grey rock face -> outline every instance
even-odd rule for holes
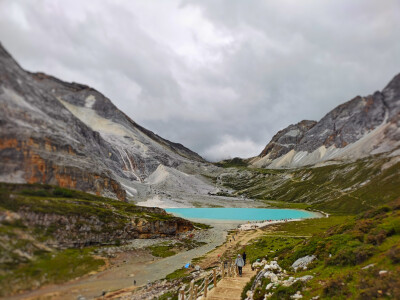
[[[376,92],[372,95],[365,97],[358,96],[332,110],[318,122],[303,121],[295,125],[291,125],[285,129],[277,133],[259,156],[252,162],[257,164],[260,159],[268,155],[268,160],[258,164],[267,167],[295,167],[315,164],[329,160],[345,160],[349,158],[355,159],[374,154],[394,151],[400,147],[400,73],[380,92]],[[291,157],[287,157],[282,161],[278,160],[292,150],[295,151]],[[368,137],[364,144],[356,146],[357,142]],[[321,148],[321,152],[314,153]],[[382,129],[371,135],[380,128]]]
[[[318,122],[308,120],[304,120],[294,125],[293,124],[284,129],[280,131],[273,137],[271,141],[264,149],[260,155],[262,157],[268,155],[272,159],[277,158],[287,153],[295,147],[303,138],[305,133],[309,131]]]
[[[377,91],[374,95],[366,97],[357,97],[337,107],[320,120],[317,124],[306,133],[295,148],[297,150],[311,152],[323,145],[328,148],[333,145],[337,148],[341,148],[358,140],[368,132],[374,129],[384,121],[386,110],[387,110],[383,101],[383,95]]]
[[[119,183],[119,178],[130,180],[141,181],[157,168],[159,164],[176,167],[186,163],[204,162],[200,156],[181,145],[164,139],[137,124],[115,107],[109,99],[90,87],[75,83],[67,83],[42,73],[30,73],[23,70],[0,44],[0,181],[10,182],[45,183],[83,190],[121,199],[125,199],[125,191]]]
[[[386,86],[382,92],[385,105],[388,107],[389,113],[389,117],[390,119],[399,114],[400,112],[400,74],[399,74],[393,78],[390,83]]]
[[[166,220],[149,220],[139,217],[128,222],[122,227],[116,222],[104,223],[95,216],[90,217],[73,215],[73,214],[67,216],[63,215],[43,213],[38,213],[24,210],[20,210],[17,214],[21,216],[23,223],[27,226],[41,226],[48,229],[52,226],[57,228],[53,234],[54,242],[53,247],[62,248],[71,248],[82,247],[91,245],[112,244],[117,240],[124,241],[140,238],[156,238],[170,236],[174,236],[179,233],[188,231],[193,229],[193,224],[184,219],[178,218]],[[153,213],[166,213],[161,210],[156,208],[142,208],[144,212]]]

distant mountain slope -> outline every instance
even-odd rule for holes
[[[257,167],[280,168],[289,168],[316,165],[321,163],[353,160],[375,154],[394,151],[400,147],[400,73],[380,92],[376,92],[372,95],[365,97],[357,97],[335,108],[318,122],[303,121],[295,125],[291,125],[277,134],[266,147],[259,156],[252,159],[250,163]]]
[[[294,125],[291,125],[284,129],[280,131],[273,137],[271,141],[264,149],[260,155],[261,157],[268,155],[270,159],[274,159],[279,157],[287,153],[293,149],[301,140],[306,132],[310,130],[318,122],[314,121],[304,120]]]
[[[179,144],[171,142],[138,125],[114,106],[110,100],[97,91],[87,86],[75,83],[67,83],[42,73],[29,73],[22,69],[0,44],[0,181],[20,183],[46,183],[98,193],[103,195],[125,199],[126,192],[119,182],[123,180],[140,182],[154,171],[160,164],[176,168],[188,164],[205,162],[199,155]]]

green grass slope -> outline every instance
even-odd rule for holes
[[[319,224],[323,219],[307,220],[302,222],[314,223],[314,229],[307,231],[304,223],[297,227],[292,224],[283,224],[278,227],[273,236],[266,236],[250,244],[246,250],[251,261],[265,257],[270,261],[278,256],[278,262],[281,267],[288,271],[288,276],[301,277],[308,274],[314,277],[306,283],[298,282],[289,287],[279,286],[273,290],[273,295],[268,299],[292,299],[289,297],[299,290],[305,299],[310,299],[317,296],[321,299],[400,299],[400,199],[387,205],[367,211],[355,217],[337,217],[325,219],[337,224],[326,230],[327,221],[323,221],[325,225]],[[290,267],[297,259],[307,255],[314,255],[318,258],[306,269],[296,273]],[[255,292],[254,300],[264,299],[265,287],[270,281],[264,278],[262,283]],[[313,233],[310,238],[295,235]]]
[[[301,203],[306,205],[301,208],[309,206],[325,211],[342,214],[354,214],[394,200],[400,196],[400,162],[397,158],[371,157],[346,164],[338,164],[319,167],[284,170],[258,169],[243,167],[237,167],[235,172],[227,172],[220,176],[219,180],[223,186],[236,190],[236,195],[241,195],[266,201],[277,201],[289,203]]]

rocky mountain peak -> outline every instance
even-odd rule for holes
[[[31,73],[22,69],[1,45],[0,46],[0,181],[4,182],[31,183],[46,183],[95,193],[125,200],[126,191],[121,182],[129,185],[133,182],[141,182],[161,165],[177,168],[205,162],[199,155],[180,144],[171,142],[140,126],[123,113],[105,96],[89,86],[76,83],[68,83],[43,73]]]
[[[400,74],[399,74],[394,77],[384,89],[382,92],[384,96],[384,100],[389,110],[389,116],[390,118],[394,117],[400,113]]]
[[[359,96],[336,107],[317,122],[307,122],[302,125],[303,121],[295,125],[291,125],[277,133],[259,156],[251,161],[255,166],[275,168],[287,167],[287,168],[318,164],[329,161],[339,162],[357,159],[365,156],[393,151],[400,147],[400,73],[380,92],[378,91],[371,95],[363,97]]]
[[[306,132],[312,128],[318,122],[308,120],[304,120],[298,123],[290,125],[286,128],[278,132],[272,139],[264,149],[259,156],[263,157],[267,155],[272,159],[274,159],[283,155],[294,149],[295,145],[300,142]]]

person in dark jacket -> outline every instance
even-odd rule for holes
[[[239,253],[235,261],[235,265],[238,267],[239,274],[241,278],[242,275],[242,269],[244,265],[244,263],[243,259]]]
[[[244,262],[244,266],[246,263],[246,258],[247,256],[245,252],[243,252],[242,257]]]

